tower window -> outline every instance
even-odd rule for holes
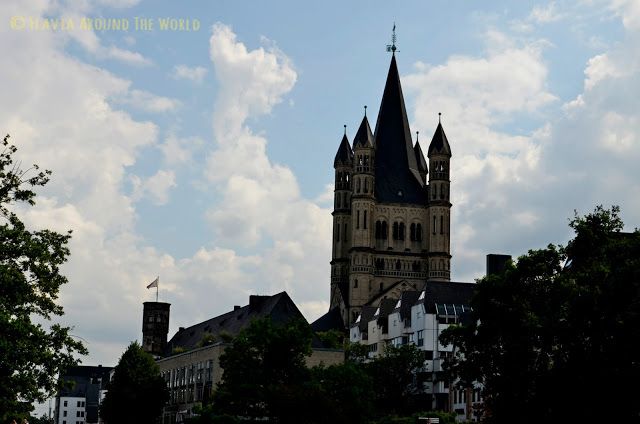
[[[384,221],[382,223],[382,239],[386,240],[388,237],[388,228],[387,223],[388,222]]]
[[[440,234],[443,234],[444,228],[444,217],[442,214],[440,217]]]
[[[365,178],[364,183],[364,193],[368,193],[368,180],[369,179]]]
[[[358,280],[356,279],[355,278],[353,287],[356,288],[358,287]]]
[[[342,204],[341,199],[342,201],[342,197],[340,193],[339,192],[336,196],[336,206],[338,209],[341,208]]]
[[[396,260],[396,262],[395,266],[396,270],[401,270],[401,262],[400,260]]]
[[[364,210],[363,223],[363,228],[366,229],[367,229],[367,210]]]
[[[420,223],[418,223],[416,227],[416,240],[418,241],[422,241],[422,228]]]
[[[392,234],[393,240],[398,240],[399,230],[398,222],[394,222],[393,225]]]
[[[335,234],[336,242],[339,242],[340,240],[340,226],[339,222],[336,226],[336,232]]]
[[[381,292],[383,291],[383,287],[384,287],[382,282],[380,283],[379,284],[379,291]]]
[[[360,193],[361,186],[360,183],[360,178],[357,178],[356,181],[356,192],[359,193]]]
[[[415,223],[412,223],[410,227],[410,239],[411,241],[415,241],[416,239],[416,227]]]
[[[358,229],[360,228],[359,224],[360,220],[360,212],[361,211],[357,210],[356,214],[356,229]],[[435,221],[435,218],[434,219]],[[434,233],[435,235],[435,232]]]
[[[348,225],[346,222],[344,225],[343,237],[344,241],[347,241],[347,235],[348,233],[347,228],[348,230]]]
[[[399,235],[399,240],[404,240],[405,238],[405,226],[403,222],[399,223],[399,232],[398,237]]]
[[[436,218],[434,215],[433,220],[433,228],[432,232],[434,236],[436,233]]]
[[[375,228],[375,239],[381,239],[382,237],[382,226],[380,221],[376,221]]]

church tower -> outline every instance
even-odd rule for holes
[[[374,132],[372,133],[366,112],[355,135],[352,148],[345,132],[334,160],[335,178],[331,272],[331,309],[325,317],[338,317],[346,328],[355,321],[363,306],[376,306],[385,298],[399,298],[401,292],[408,290],[421,290],[428,280],[450,281],[450,168],[451,150],[440,121],[427,151],[428,164],[417,136],[414,146],[408,121],[395,54],[395,44],[393,51]]]

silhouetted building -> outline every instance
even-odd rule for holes
[[[70,424],[99,423],[99,405],[104,398],[113,367],[100,366],[76,366],[70,368],[60,375],[60,379],[63,383],[63,387],[59,391],[55,400],[55,424]]]

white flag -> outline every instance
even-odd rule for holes
[[[147,289],[155,287],[158,287],[159,281],[159,277],[156,278],[156,279],[147,286]]]

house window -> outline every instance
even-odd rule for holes
[[[423,346],[424,342],[424,330],[421,330],[417,332],[417,346]]]
[[[68,405],[68,401],[65,400],[64,403],[64,407],[67,407]]]
[[[63,411],[63,417],[67,417],[67,411],[65,411],[67,410]]]

